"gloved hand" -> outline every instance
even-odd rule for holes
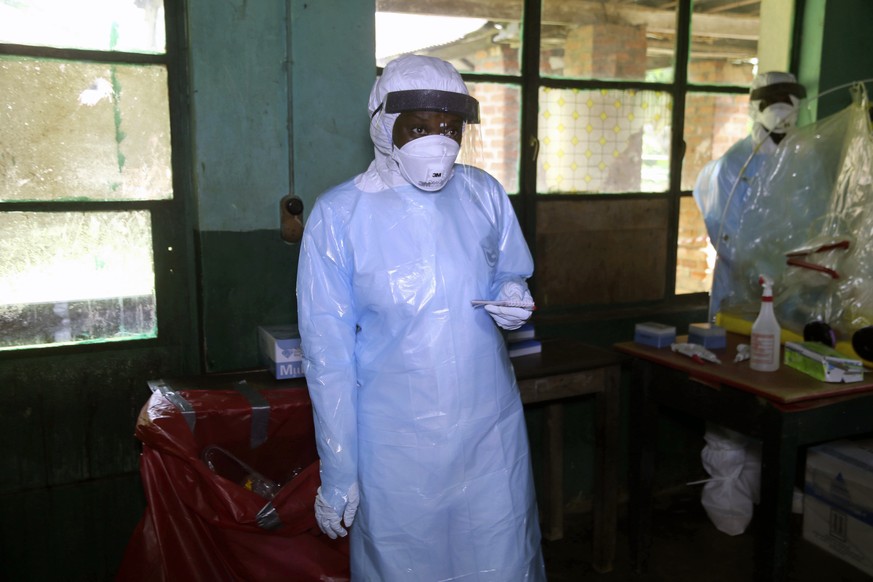
[[[325,499],[322,494],[321,487],[318,488],[315,503],[315,508],[316,520],[321,531],[333,539],[347,536],[347,528],[351,527],[359,505],[358,483],[354,483],[350,488],[347,496],[342,521],[334,508]]]
[[[489,305],[485,305],[485,309],[500,327],[507,330],[513,330],[522,326],[532,316],[532,311],[524,308]],[[527,287],[519,282],[513,281],[507,281],[500,289],[497,299],[504,301],[514,301],[533,304],[533,299]]]
[[[515,330],[522,326],[532,315],[532,311],[523,308],[489,305],[485,305],[484,308],[492,317],[499,327],[508,330]]]

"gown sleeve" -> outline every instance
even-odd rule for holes
[[[355,347],[357,317],[352,290],[350,257],[344,244],[344,224],[341,212],[323,199],[316,202],[305,228],[298,267],[297,289],[298,321],[304,357],[303,367],[313,408],[316,441],[321,467],[322,495],[338,514],[342,515],[349,489],[357,480],[357,405]]]
[[[506,283],[511,282],[521,284],[527,290],[526,280],[532,275],[534,266],[530,251],[519,224],[517,217],[507,194],[500,184],[492,178],[492,188],[493,192],[496,224],[499,232],[499,251],[496,270],[491,292],[492,299],[498,297],[500,290]]]

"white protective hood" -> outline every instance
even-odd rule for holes
[[[370,95],[368,108],[371,119],[370,124],[370,135],[374,144],[375,158],[367,170],[356,178],[356,186],[365,191],[372,192],[408,184],[401,174],[397,165],[391,156],[393,147],[392,134],[394,124],[399,114],[384,113],[384,101],[389,92],[419,89],[441,90],[468,95],[468,90],[460,74],[451,64],[436,58],[416,55],[407,55],[394,60],[386,65],[381,76],[375,82]]]

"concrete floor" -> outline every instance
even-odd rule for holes
[[[565,536],[561,541],[543,541],[544,553],[549,582],[581,582],[588,581],[611,582],[749,582],[753,580],[752,552],[755,523],[741,536],[728,536],[715,529],[700,504],[700,488],[687,487],[658,497],[653,522],[653,547],[647,574],[635,576],[631,573],[628,554],[625,506],[620,511],[616,558],[613,571],[606,574],[596,573],[591,566],[591,543],[590,514],[570,514],[565,517]],[[792,551],[789,582],[871,582],[872,577],[802,539],[802,516],[794,515]]]

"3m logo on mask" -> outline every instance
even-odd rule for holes
[[[457,142],[445,136],[439,135],[432,135],[412,140],[399,149],[395,148],[392,155],[397,162],[401,173],[406,180],[411,184],[422,190],[432,192],[442,189],[453,175],[453,167],[460,148]]]
[[[427,175],[425,179],[417,181],[409,181],[414,185],[420,189],[427,191],[436,191],[442,189],[442,188],[451,176],[452,171],[450,168],[447,173],[440,165],[440,169],[431,169],[427,170]]]

